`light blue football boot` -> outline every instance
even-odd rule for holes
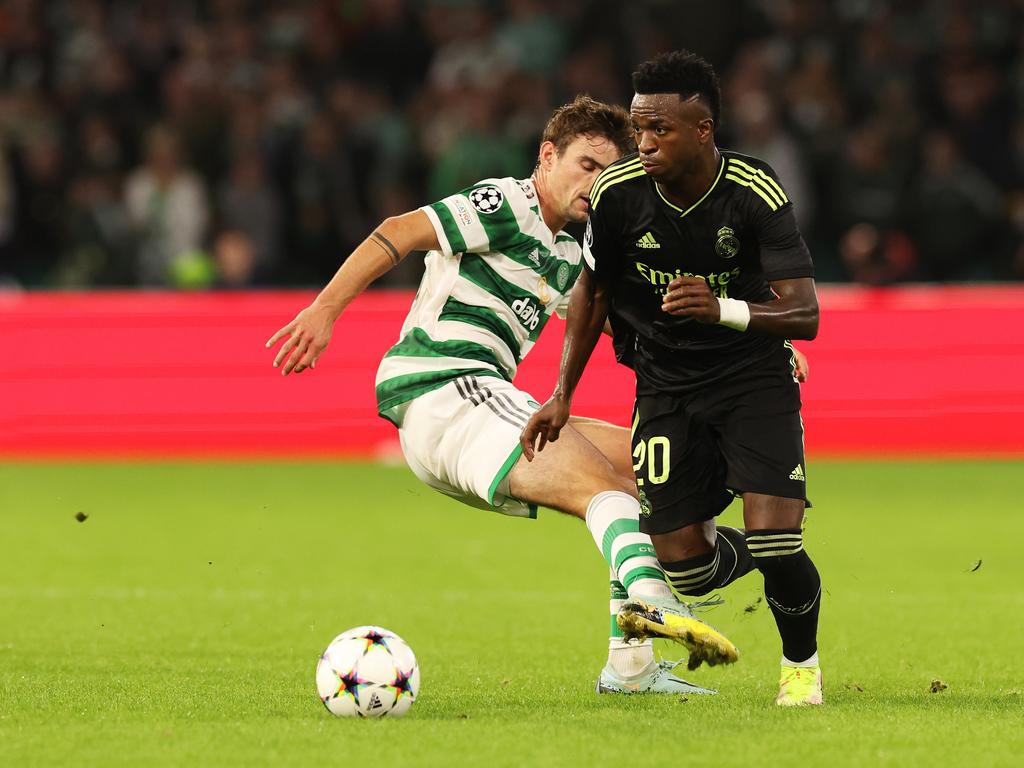
[[[620,678],[609,663],[603,670],[597,683],[597,693],[630,694],[648,693],[663,694],[685,694],[716,695],[717,691],[695,685],[675,676],[672,672],[679,662],[655,661],[648,666],[647,670],[634,677],[628,678]]]

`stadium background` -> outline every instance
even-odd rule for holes
[[[724,90],[721,145],[764,157],[787,184],[822,280],[868,283],[1018,279],[1024,277],[1024,31],[1024,11],[1015,0],[843,0],[727,0],[720,2],[517,0],[215,0],[211,2],[147,0],[8,0],[0,5],[0,282],[29,287],[314,285],[322,282],[374,223],[485,177],[530,173],[539,131],[552,108],[582,91],[624,105],[630,99],[629,74],[636,63],[660,50],[690,46],[717,66]],[[416,259],[386,280],[387,284],[414,285]]]
[[[824,288],[821,338],[808,346],[814,373],[806,392],[809,450],[830,453],[1014,453],[1024,446],[1021,293],[992,281],[1024,277],[1024,18],[1015,2],[637,2],[475,2],[471,0],[324,2],[222,0],[210,3],[18,0],[0,5],[0,327],[22,351],[3,362],[0,450],[7,455],[182,455],[308,453],[363,456],[394,452],[394,434],[373,413],[372,378],[377,359],[394,338],[423,260],[411,257],[354,306],[318,374],[286,384],[272,378],[260,342],[310,297],[266,291],[319,286],[376,222],[490,175],[528,175],[540,130],[550,109],[580,91],[627,104],[631,65],[658,50],[687,45],[707,56],[720,71],[725,99],[720,144],[766,158],[781,174],[813,252],[821,283],[848,281],[856,285]],[[628,418],[629,376],[613,366],[605,348],[578,404],[582,411],[623,423]],[[558,341],[551,335],[524,366],[522,382],[541,396],[550,390]],[[91,294],[88,288],[190,289],[187,294]],[[889,286],[912,280],[930,281],[903,294]],[[938,290],[935,282],[980,283]]]
[[[637,739],[619,738],[624,721],[708,765],[851,765],[1018,764],[1022,742],[1019,643],[1022,571],[1019,491],[1024,441],[1024,25],[1017,1],[893,0],[694,2],[251,1],[0,0],[0,425],[0,765],[334,764],[342,756],[377,765],[569,765],[636,762]],[[683,45],[700,51],[719,68],[726,97],[721,144],[764,157],[781,173],[821,274],[822,334],[808,345],[812,376],[803,390],[813,501],[807,532],[828,584],[822,632],[829,706],[802,719],[771,709],[776,635],[754,579],[733,586],[716,618],[745,652],[743,664],[696,674],[724,694],[708,702],[590,696],[607,636],[605,568],[575,521],[551,514],[519,524],[464,508],[420,486],[396,459],[394,431],[374,414],[372,383],[378,357],[395,338],[418,273],[413,257],[350,308],[316,372],[282,379],[263,346],[379,219],[433,199],[482,176],[530,173],[537,133],[551,107],[581,91],[625,104],[631,67],[654,51]],[[394,628],[414,645],[424,671],[424,697],[407,720],[374,724],[330,722],[313,696],[312,671],[323,645],[339,630],[369,621]],[[602,347],[576,401],[579,411],[624,423],[631,404],[629,377]],[[550,330],[523,367],[521,384],[543,398],[553,385],[561,335]]]

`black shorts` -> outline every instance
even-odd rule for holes
[[[800,391],[789,370],[776,370],[740,377],[687,396],[638,392],[633,417],[632,452],[641,504],[640,530],[648,534],[664,533],[718,516],[738,494],[750,492],[807,501]]]

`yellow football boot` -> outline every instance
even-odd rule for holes
[[[616,617],[617,624],[627,639],[657,637],[672,640],[685,646],[689,650],[688,669],[693,670],[705,662],[710,666],[733,663],[739,659],[738,649],[730,640],[708,624],[697,618],[688,604],[672,599],[661,600],[647,599],[630,599],[623,604]]]
[[[822,679],[820,667],[794,667],[782,665],[781,670],[780,689],[775,703],[780,706],[798,706],[819,705],[823,704]]]

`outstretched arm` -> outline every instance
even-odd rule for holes
[[[574,288],[569,306],[558,383],[552,397],[531,418],[524,429],[520,440],[526,459],[532,461],[536,451],[542,450],[547,442],[557,441],[561,428],[568,422],[571,400],[584,368],[605,326],[608,314],[609,298],[606,289],[598,285],[588,271],[583,271]]]
[[[348,305],[374,281],[402,261],[410,252],[440,249],[438,239],[430,220],[421,209],[384,220],[348,257],[334,276],[313,302],[267,341],[266,347],[271,348],[285,337],[289,337],[275,357],[274,367],[282,367],[282,376],[292,372],[300,373],[308,367],[313,367],[330,340],[334,323]]]

